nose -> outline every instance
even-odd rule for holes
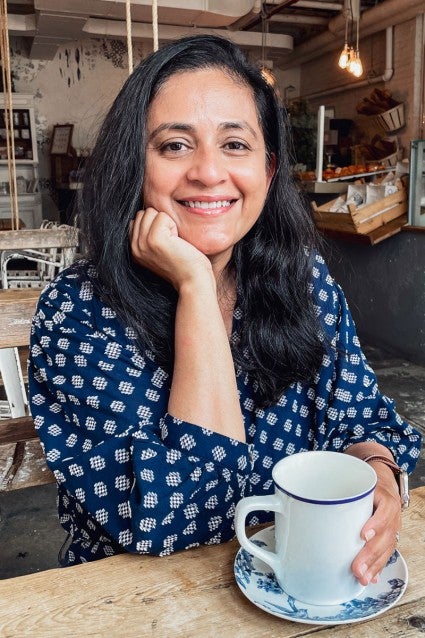
[[[191,164],[187,171],[187,179],[192,182],[197,182],[205,186],[210,187],[221,183],[226,180],[228,172],[225,163],[221,150],[215,147],[203,147],[196,150],[191,157]]]

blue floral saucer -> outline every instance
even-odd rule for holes
[[[398,601],[405,591],[408,580],[408,573],[406,564],[400,553],[396,550],[382,572],[378,583],[368,585],[358,597],[347,602],[339,604],[326,606],[311,605],[299,601],[285,593],[277,582],[271,569],[263,562],[241,548],[236,555],[234,570],[236,581],[242,592],[253,604],[270,613],[287,620],[303,623],[329,625],[352,623],[368,620],[384,612],[390,608]],[[274,550],[274,525],[256,533],[250,538],[254,543],[267,549]]]

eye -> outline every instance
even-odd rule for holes
[[[239,140],[232,140],[225,143],[224,146],[225,149],[232,152],[245,152],[250,150],[250,148],[248,144]]]
[[[159,147],[159,152],[164,155],[182,154],[189,151],[190,149],[189,143],[184,141],[178,140],[172,140],[174,141],[169,141],[162,143]]]

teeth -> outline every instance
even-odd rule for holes
[[[226,207],[230,206],[231,203],[230,200],[219,200],[210,202],[202,201],[183,201],[183,204],[192,208],[201,208],[206,210],[210,209],[214,209]]]

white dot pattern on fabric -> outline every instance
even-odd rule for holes
[[[315,256],[311,290],[328,341],[334,345],[324,357],[320,371],[311,385],[292,384],[273,407],[256,408],[255,389],[247,374],[238,370],[237,381],[247,438],[246,444],[172,417],[167,411],[170,377],[155,361],[152,353],[138,348],[133,331],[121,325],[114,311],[101,302],[92,289],[97,273],[84,261],[62,272],[43,292],[33,324],[29,373],[31,410],[50,465],[58,481],[60,522],[73,538],[63,564],[93,560],[125,551],[166,555],[180,549],[223,542],[234,536],[233,517],[236,504],[241,497],[273,491],[271,468],[283,456],[310,449],[343,450],[356,441],[379,441],[388,446],[405,469],[412,468],[419,454],[420,436],[395,413],[393,403],[379,393],[374,375],[362,354],[345,298],[329,274],[321,256]],[[235,307],[232,342],[236,344],[242,314],[239,307]],[[271,513],[253,514],[247,523],[270,521]]]

